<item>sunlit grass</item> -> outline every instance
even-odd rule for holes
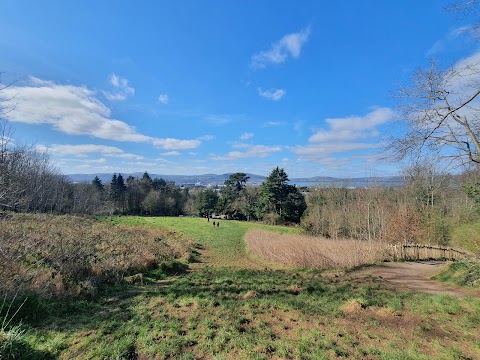
[[[92,358],[197,359],[265,359],[276,358],[307,359],[358,358],[387,359],[474,358],[480,357],[478,325],[480,311],[478,300],[426,295],[388,290],[382,287],[380,280],[372,277],[328,276],[318,270],[302,270],[274,265],[252,256],[247,252],[243,237],[249,227],[297,233],[299,229],[267,227],[262,225],[222,220],[219,229],[201,218],[136,218],[122,217],[113,219],[113,224],[159,226],[176,232],[178,236],[202,245],[199,263],[188,273],[158,280],[151,274],[146,274],[150,281],[144,285],[121,285],[104,287],[95,300],[47,301],[31,298],[19,315],[26,330],[27,346],[43,358]]]

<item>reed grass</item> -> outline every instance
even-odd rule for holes
[[[346,239],[342,239],[334,240],[303,235],[289,234],[281,234],[258,229],[251,229],[245,234],[245,239],[249,251],[263,258],[273,262],[296,266],[304,268],[324,269],[341,268],[352,268],[367,264],[385,260],[388,256],[388,248],[386,244],[378,241],[365,241]]]

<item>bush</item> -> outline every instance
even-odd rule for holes
[[[94,296],[98,285],[105,283],[117,283],[123,281],[123,277],[134,273],[150,271],[169,259],[187,259],[191,256],[193,245],[191,241],[181,239],[174,233],[163,229],[114,225],[89,218],[72,216],[32,215],[11,214],[0,219],[1,230],[0,235],[0,291],[11,294],[20,287],[24,291],[28,291],[45,296],[63,296],[68,295],[90,297]]]

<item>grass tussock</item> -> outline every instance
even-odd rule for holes
[[[468,287],[480,288],[480,262],[473,260],[471,261],[460,261],[452,262],[439,273],[434,277],[438,280],[445,282]]]
[[[0,217],[0,293],[14,294],[18,288],[44,296],[92,296],[99,285],[107,283],[114,284],[124,281],[124,277],[162,267],[176,261],[187,260],[191,257],[193,246],[191,241],[179,238],[174,232],[163,229],[134,226],[114,225],[86,217],[13,214],[7,214]]]
[[[297,266],[304,268],[326,269],[337,268],[352,268],[367,264],[385,260],[388,254],[386,244],[375,241],[364,241],[343,239],[337,240],[331,240],[323,238],[302,235],[290,234],[280,234],[264,230],[252,229],[246,233],[245,238],[249,251],[261,257],[273,262]]]

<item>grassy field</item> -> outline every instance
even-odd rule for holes
[[[480,222],[473,223],[463,224],[454,228],[452,232],[451,237],[450,245],[453,247],[463,249],[471,252],[480,256]]]
[[[167,358],[192,359],[331,359],[348,357],[362,359],[480,359],[480,301],[472,298],[461,298],[388,290],[382,287],[380,280],[372,277],[356,278],[313,270],[300,270],[266,262],[247,253],[243,237],[250,228],[297,233],[297,229],[266,226],[234,221],[221,221],[218,228],[200,218],[153,218],[121,217],[112,219],[111,223],[132,226],[163,227],[199,245],[197,257],[201,262],[193,263],[189,272],[159,279],[154,270],[146,274],[146,284],[107,286],[100,290],[95,300],[45,301],[35,297],[29,298],[15,319],[16,324],[22,318],[21,332],[17,345],[28,359],[58,358],[63,359],[162,359]],[[13,350],[4,349],[4,358],[13,357]]]

